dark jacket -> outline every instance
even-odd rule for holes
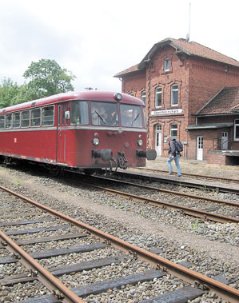
[[[181,154],[176,150],[176,146],[175,144],[176,140],[175,139],[171,139],[173,140],[170,140],[169,144],[169,148],[168,153],[169,154],[173,155],[175,158],[176,154]]]

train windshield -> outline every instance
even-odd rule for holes
[[[93,125],[112,126],[118,126],[119,122],[116,103],[100,102],[91,102],[91,117],[92,123]]]
[[[124,127],[132,127],[143,128],[144,126],[143,114],[142,109],[140,106],[132,105],[127,105],[121,104],[120,106],[121,124]]]
[[[132,128],[144,128],[144,117],[143,112],[141,106],[126,104],[120,104],[120,107],[117,103],[101,102],[95,102],[91,101],[91,120],[93,125],[110,126],[120,126]]]

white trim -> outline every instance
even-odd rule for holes
[[[131,132],[146,132],[148,131],[144,128],[135,128],[117,127],[113,127],[109,128],[109,127],[90,126],[86,125],[87,126],[70,126],[52,127],[48,127],[22,128],[0,129],[0,133],[11,132],[28,132],[35,131],[33,132],[40,131],[47,131],[66,130],[99,130],[120,132],[124,131]]]
[[[234,134],[233,138],[234,136],[234,141],[239,141],[239,136],[237,139],[236,134],[236,129],[237,127],[239,131],[239,123],[238,121],[238,123],[235,123],[236,120],[238,120],[239,121],[239,120],[239,119],[236,119],[234,121]]]

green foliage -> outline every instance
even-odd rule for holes
[[[71,81],[75,79],[75,76],[70,72],[65,69],[61,68],[58,63],[54,60],[42,59],[37,62],[32,62],[23,75],[29,82],[19,86],[10,79],[4,79],[0,85],[0,108],[6,107],[11,105],[20,103],[56,94],[74,90]]]
[[[8,79],[4,79],[0,85],[0,108],[6,107],[17,103],[17,96],[19,88],[18,87],[17,83],[14,83],[11,79],[7,78]]]
[[[28,90],[28,94],[31,100],[43,97],[65,92],[70,91],[74,89],[71,82],[75,78],[70,72],[65,69],[61,68],[58,63],[54,60],[42,59],[37,62],[32,62],[31,64],[25,72],[23,76],[29,81],[27,85]]]

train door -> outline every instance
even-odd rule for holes
[[[58,105],[58,117],[57,136],[57,152],[56,150],[57,156],[57,162],[60,163],[66,163],[66,155],[67,139],[67,135],[66,130],[67,132],[67,126],[69,125],[70,117],[69,103],[66,103]]]
[[[198,136],[197,139],[197,160],[203,160],[203,138],[202,136]]]
[[[228,132],[224,132],[222,133],[221,142],[221,150],[227,150],[228,148]]]
[[[162,129],[160,124],[157,124],[155,127],[155,151],[156,149],[157,156],[161,156],[162,152]]]

